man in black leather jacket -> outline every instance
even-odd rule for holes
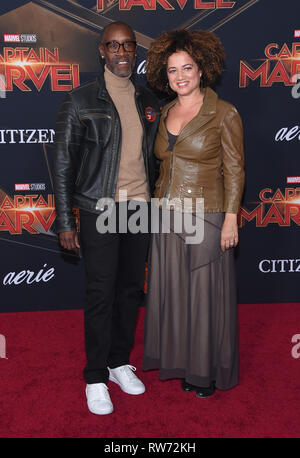
[[[127,211],[127,223],[132,211],[127,209],[130,202],[149,200],[152,194],[156,177],[156,162],[152,150],[159,119],[159,109],[156,98],[147,88],[138,86],[130,79],[135,62],[136,39],[133,30],[126,24],[117,21],[104,29],[99,51],[106,63],[104,73],[95,80],[71,91],[66,96],[59,111],[56,128],[54,163],[54,190],[57,216],[56,227],[61,245],[66,249],[75,250],[81,249],[85,266],[87,287],[87,303],[84,310],[85,336],[87,364],[84,370],[88,408],[92,412],[99,415],[111,413],[113,409],[107,386],[108,380],[117,383],[125,393],[136,395],[145,392],[144,384],[134,375],[135,368],[129,364],[129,357],[133,342],[137,311],[141,301],[144,281],[144,271],[150,233],[99,233],[96,227],[97,218],[105,208],[97,202],[102,198],[111,198],[116,203],[117,215],[121,207]],[[78,207],[80,214],[80,242],[78,236],[72,207]],[[125,190],[129,196],[123,201],[120,197]],[[125,223],[118,219],[117,226]]]

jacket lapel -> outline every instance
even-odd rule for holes
[[[159,131],[160,133],[167,143],[168,143],[168,135],[165,123],[165,120],[168,114],[169,109],[173,106],[174,106],[177,100],[177,98],[173,100],[164,107],[163,108],[160,123],[160,127]]]
[[[104,100],[108,102],[111,102],[111,99],[107,90],[105,86],[104,80],[104,76],[102,75],[101,75],[97,77],[98,87],[98,91],[97,98]]]
[[[218,97],[217,95],[211,88],[207,87],[205,90],[204,101],[203,99],[203,104],[199,112],[182,130],[179,135],[177,139],[177,144],[184,140],[186,138],[192,135],[197,131],[204,125],[214,118],[216,114],[217,101]]]

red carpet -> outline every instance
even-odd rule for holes
[[[217,391],[214,397],[203,400],[196,398],[194,393],[183,393],[178,380],[158,381],[157,371],[141,372],[143,344],[143,329],[144,309],[141,308],[137,327],[135,348],[130,362],[138,367],[138,373],[146,384],[147,392],[137,397],[126,395],[114,384],[110,383],[110,392],[116,411],[111,415],[99,417],[89,413],[86,406],[82,370],[85,362],[83,334],[83,311],[65,311],[0,314],[0,333],[6,337],[7,359],[0,358],[0,437],[18,438],[25,437],[39,438],[48,437],[58,438],[65,437],[143,438],[250,437],[300,437],[300,359],[292,358],[292,336],[300,333],[300,304],[248,304],[239,306],[240,364],[240,384],[230,391]]]

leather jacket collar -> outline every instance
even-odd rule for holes
[[[184,127],[178,136],[177,144],[184,140],[186,138],[190,136],[203,125],[209,121],[216,115],[217,109],[217,105],[218,95],[210,87],[204,88],[204,97],[203,104],[197,115]],[[178,97],[164,107],[161,118],[162,134],[166,140],[168,140],[168,136],[164,120],[167,117],[169,109],[173,107],[177,103]]]

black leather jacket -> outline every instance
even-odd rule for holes
[[[96,205],[98,200],[103,197],[114,198],[116,188],[120,158],[122,135],[119,115],[105,86],[104,77],[98,77],[96,80],[81,86],[66,94],[59,112],[56,125],[53,179],[56,211],[56,233],[76,229],[72,207],[76,207],[96,213],[100,212]],[[153,153],[153,145],[159,121],[159,106],[156,98],[147,88],[134,84],[136,104],[144,131],[143,142],[143,153],[148,184],[151,195],[153,194],[154,186],[158,171],[157,162]]]

